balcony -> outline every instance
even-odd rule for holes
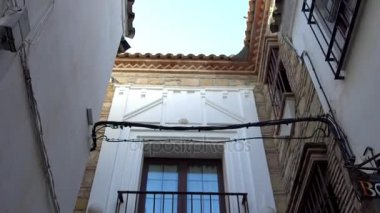
[[[345,79],[342,70],[352,34],[359,9],[360,8],[361,0],[304,0],[302,7],[302,10],[313,33],[325,57],[325,60],[330,67],[336,79]]]
[[[248,213],[249,211],[247,197],[247,193],[225,193],[203,192],[173,192],[151,191],[118,191],[118,197],[115,212],[134,213],[190,213]]]

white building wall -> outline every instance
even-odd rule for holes
[[[380,34],[380,28],[378,23],[380,22],[380,1],[376,0],[370,0],[362,1],[361,10],[358,16],[349,51],[346,57],[346,63],[342,70],[347,74],[344,80],[335,80],[330,68],[324,59],[323,54],[312,32],[302,11],[301,11],[303,0],[298,0],[295,12],[295,17],[291,36],[295,47],[300,55],[304,50],[308,53],[319,77],[320,77],[322,85],[327,94],[329,100],[332,104],[337,116],[339,122],[347,135],[354,152],[359,161],[366,147],[369,146],[373,147],[376,153],[380,152],[380,143],[378,143],[378,131],[380,124],[380,117],[378,113],[378,106],[380,106],[380,85],[378,82],[380,78],[380,74],[379,70],[380,64],[379,56],[380,50],[380,43],[378,37]],[[310,75],[314,81],[315,87],[326,112],[328,108],[313,74],[311,65],[309,61],[305,59]]]
[[[37,103],[41,114],[44,137],[53,173],[58,199],[62,212],[72,212],[89,152],[89,129],[86,118],[86,108],[92,108],[95,121],[99,116],[102,102],[122,32],[121,17],[122,0],[103,1],[99,0],[85,0],[81,1],[71,0],[60,1],[42,0],[34,0],[25,2],[28,9],[31,31],[27,38],[30,44],[28,56],[28,62]],[[35,141],[20,62],[18,54],[0,50],[0,118],[1,143],[0,156],[0,190],[3,196],[0,196],[0,212],[53,212],[49,199],[36,141]]]
[[[88,205],[88,212],[115,212],[118,190],[140,190],[140,182],[142,170],[143,158],[147,156],[193,158],[218,158],[223,160],[225,189],[226,192],[248,192],[249,207],[251,212],[263,213],[275,211],[274,199],[262,139],[243,142],[224,144],[224,152],[197,151],[192,153],[186,152],[147,150],[148,145],[144,145],[140,143],[103,143]],[[252,88],[176,88],[158,87],[154,88],[144,87],[116,86],[109,117],[113,121],[124,121],[148,123],[162,125],[187,125],[192,126],[205,125],[222,125],[253,122],[257,122],[258,118],[253,95]],[[252,137],[260,137],[261,133],[259,128],[206,132],[178,131],[161,131],[138,128],[126,128],[122,129],[107,129],[105,134],[110,138],[126,139],[147,138],[175,138],[200,139],[209,138],[217,140]],[[184,119],[189,123],[183,124]]]

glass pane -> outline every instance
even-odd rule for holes
[[[148,179],[162,179],[163,173],[163,166],[161,165],[149,165],[148,172]]]
[[[168,180],[178,180],[178,177],[177,166],[173,165],[165,165],[164,168],[163,179]]]
[[[165,191],[174,192],[178,191],[178,181],[174,180],[175,181],[171,180],[166,180],[163,182],[162,191]]]
[[[187,186],[187,190],[190,192],[219,192],[218,183],[217,166],[190,166],[188,171]],[[215,195],[212,196],[208,195],[194,195],[192,196],[187,196],[187,212],[197,212],[212,213],[210,212],[216,213],[220,212],[219,201],[219,197]]]
[[[218,179],[217,174],[217,170],[216,166],[204,166],[203,169],[203,178],[204,180],[208,180],[217,181]]]
[[[202,166],[191,166],[189,169],[188,175],[187,179],[190,180],[202,180]]]
[[[148,180],[147,187],[147,191],[161,191],[162,189],[162,180]]]
[[[190,192],[203,192],[202,181],[191,181],[189,180],[187,184],[187,191]]]
[[[151,198],[146,198],[145,203],[145,212],[152,212],[153,210],[153,197]]]
[[[188,196],[187,201],[187,212],[190,213],[197,213],[201,212],[208,213],[220,213],[219,200],[212,197],[211,198],[211,203],[210,200],[210,196],[206,195],[204,195],[203,194],[202,199],[195,199],[194,196],[192,200],[190,196]]]
[[[188,196],[187,203],[187,212],[190,213],[197,213],[201,212],[201,203],[200,196],[197,197],[197,199],[195,195],[194,197],[193,195],[192,200],[190,196]]]
[[[149,165],[148,169],[148,173],[146,191],[154,191],[158,192],[173,191],[178,191],[178,173],[176,165]],[[147,194],[145,202],[145,212],[160,213],[173,212],[177,212],[177,195],[172,195],[168,194],[164,195],[159,193],[154,195],[152,194]]]
[[[165,202],[163,208],[165,213],[169,212],[173,212],[176,213],[177,211],[177,195],[165,195]]]
[[[219,200],[218,197],[215,201],[214,199],[216,198],[213,198],[212,203],[212,212],[215,213],[213,212],[218,213],[220,212],[219,204]]]
[[[218,189],[218,182],[216,181],[204,181],[203,184],[203,188],[204,192],[216,192],[220,191]]]

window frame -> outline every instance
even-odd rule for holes
[[[279,46],[275,46],[270,48],[268,57],[267,61],[266,74],[264,82],[268,85],[268,90],[270,98],[272,105],[274,116],[276,119],[280,119],[283,117],[283,113],[285,105],[286,97],[294,97],[289,80],[287,76],[286,70],[279,56]]]
[[[224,193],[223,163],[221,159],[203,159],[181,158],[158,158],[146,157],[143,161],[143,167],[142,171],[140,187],[140,191],[146,191],[147,185],[147,180],[149,168],[149,165],[178,165],[178,192],[187,192],[187,173],[189,166],[199,165],[203,166],[207,165],[212,166],[216,166],[217,170],[218,182],[218,193]],[[186,197],[182,198],[178,198],[177,209],[178,212],[186,212],[187,208],[187,201]],[[138,212],[143,213],[145,206],[145,195],[139,197]],[[225,205],[225,200],[221,198],[219,200],[220,212],[222,213],[226,212]]]
[[[286,212],[293,212],[297,213],[306,212],[340,212],[337,199],[331,184],[328,172],[328,163],[327,146],[323,143],[305,143],[301,149],[301,155],[298,161],[294,178],[294,183],[291,188],[289,194],[289,201]]]

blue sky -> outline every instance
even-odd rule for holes
[[[176,54],[180,53],[185,54],[225,54],[227,55],[236,54],[242,49],[245,35],[246,23],[244,16],[247,16],[248,6],[248,0],[135,0],[133,10],[136,14],[133,24],[136,29],[136,33],[134,39],[127,39],[132,47],[128,52],[133,53],[171,53]]]

